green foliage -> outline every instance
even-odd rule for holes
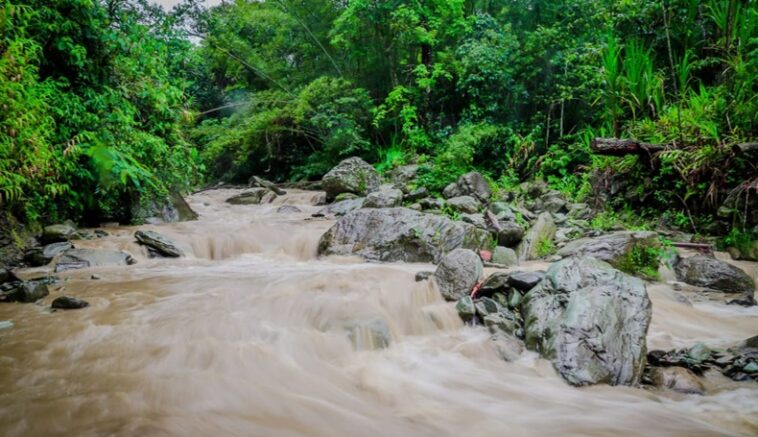
[[[639,244],[633,246],[627,253],[614,262],[614,266],[620,270],[631,275],[638,276],[650,280],[655,280],[659,279],[658,268],[665,250],[657,245],[652,246]]]
[[[617,212],[611,210],[607,210],[599,213],[594,216],[591,221],[590,225],[594,230],[603,231],[609,231],[619,224],[620,220]]]
[[[537,243],[537,256],[541,258],[546,257],[555,253],[556,249],[555,245],[550,237],[546,237],[541,239]]]
[[[756,240],[758,240],[758,235],[755,231],[749,230],[744,231],[737,228],[732,228],[729,233],[720,240],[718,244],[720,249],[724,250],[730,247],[737,248],[742,253],[751,253]]]

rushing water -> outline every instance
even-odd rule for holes
[[[85,435],[406,436],[679,435],[755,435],[758,431],[758,385],[709,375],[705,397],[637,388],[598,386],[580,389],[568,386],[556,374],[549,363],[526,351],[514,362],[502,361],[483,327],[463,326],[451,303],[444,302],[431,282],[414,282],[415,272],[434,268],[428,265],[371,264],[347,257],[316,259],[318,239],[332,222],[310,218],[316,193],[295,191],[266,206],[233,206],[223,202],[237,191],[217,190],[192,195],[188,200],[201,217],[198,221],[147,227],[174,237],[192,255],[181,259],[149,259],[145,250],[133,242],[134,228],[111,228],[109,238],[77,242],[78,247],[119,248],[131,252],[140,262],[130,267],[89,269],[61,274],[65,281],[39,304],[0,305],[0,320],[11,319],[16,327],[0,332],[0,435]],[[758,310],[725,305],[713,299],[684,299],[666,284],[648,285],[654,311],[648,340],[650,348],[686,347],[700,340],[711,346],[727,346],[758,333]],[[88,300],[92,306],[83,310],[50,312],[49,302],[63,293]],[[375,350],[376,340],[365,327],[377,322],[389,331],[391,345]],[[283,203],[300,206],[302,213],[284,214],[275,212]],[[524,267],[542,270],[546,265],[532,262]],[[27,276],[40,275],[40,270],[21,273]]]

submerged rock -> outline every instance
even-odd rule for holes
[[[755,284],[749,275],[737,267],[726,262],[717,259],[702,255],[697,255],[690,257],[680,259],[675,266],[675,270],[678,280],[695,286],[704,287],[729,293],[745,293],[752,295],[755,289]]]
[[[536,221],[529,230],[519,245],[517,251],[520,260],[531,260],[540,258],[544,254],[540,253],[540,246],[546,242],[552,242],[556,232],[556,226],[550,213],[544,212],[538,216]]]
[[[184,256],[184,252],[180,249],[178,247],[177,243],[168,237],[157,232],[148,230],[144,231],[135,231],[134,236],[139,243],[152,249],[162,256],[171,257],[179,257]]]
[[[122,266],[135,264],[136,260],[128,253],[122,251],[91,249],[84,248],[82,249],[72,249],[65,252],[57,259],[55,267],[55,272],[60,272],[68,270],[102,266]]]
[[[293,205],[283,205],[279,207],[278,207],[276,211],[277,213],[282,214],[288,214],[301,213],[302,211],[301,209]]]
[[[74,297],[66,296],[62,296],[55,299],[51,304],[51,308],[68,310],[69,309],[80,309],[89,306],[89,304],[87,301]]]
[[[328,172],[322,179],[322,188],[326,193],[328,198],[332,199],[339,194],[346,192],[353,193],[364,196],[378,188],[381,183],[381,178],[374,168],[369,164],[360,158],[356,157],[352,157],[342,161]]]
[[[226,202],[235,205],[255,205],[265,203],[269,203],[278,196],[273,192],[265,188],[254,188],[231,197],[226,200]]]
[[[589,257],[571,257],[553,264],[548,270],[544,279],[524,297],[521,307],[525,322],[526,347],[538,351],[552,362],[559,374],[572,385],[584,385],[602,383],[613,385],[631,385],[639,383],[645,365],[646,347],[646,334],[650,323],[652,308],[643,281],[625,274],[602,261]]]
[[[465,223],[453,221],[443,216],[423,213],[406,208],[384,208],[380,209],[366,208],[351,212],[338,220],[321,238],[319,245],[319,255],[358,255],[368,260],[379,261],[438,262],[444,254],[460,247],[476,250],[488,247],[491,241],[490,233]]]
[[[443,257],[434,274],[435,279],[441,294],[446,300],[455,301],[469,294],[482,276],[483,270],[483,266],[480,258],[474,251],[467,249],[455,249]]]
[[[258,187],[265,188],[272,191],[277,195],[281,196],[286,194],[286,192],[280,188],[274,183],[267,180],[254,175],[250,178],[249,182],[249,186],[254,187]]]
[[[686,368],[674,366],[675,367],[662,367],[654,368],[651,373],[651,380],[656,387],[670,389],[677,392],[688,394],[705,394],[705,388],[703,384],[695,374]]]

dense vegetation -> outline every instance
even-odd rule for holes
[[[129,208],[140,201],[210,180],[245,181],[254,173],[278,180],[316,179],[345,156],[360,155],[384,170],[409,162],[423,164],[422,182],[437,190],[473,167],[485,173],[498,189],[513,189],[520,181],[540,177],[569,196],[610,208],[599,220],[614,221],[628,211],[630,217],[652,218],[689,231],[731,233],[732,239],[750,239],[749,199],[756,196],[758,173],[754,159],[735,152],[734,145],[757,140],[758,129],[758,2],[754,0],[665,1],[587,0],[292,0],[236,1],[206,10],[189,0],[167,13],[144,2],[109,0],[0,0],[0,199],[3,208],[28,221],[49,221],[64,218],[129,218]],[[595,136],[624,137],[668,146],[656,156],[603,157],[593,154],[588,144]],[[610,191],[617,194],[606,201],[599,196]]]

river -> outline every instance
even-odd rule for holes
[[[0,304],[0,320],[12,320],[15,326],[0,333],[0,434],[8,436],[90,435],[253,436],[607,436],[632,435],[667,436],[758,435],[758,384],[734,382],[718,374],[707,375],[705,397],[641,388],[598,386],[578,389],[565,384],[547,362],[528,350],[512,363],[501,360],[484,327],[465,326],[430,281],[415,282],[415,272],[434,269],[431,265],[375,264],[348,257],[316,258],[319,237],[333,222],[310,217],[319,193],[293,190],[266,206],[236,206],[223,202],[239,190],[223,189],[198,193],[187,198],[200,220],[152,226],[106,228],[110,237],[74,243],[79,247],[116,248],[131,252],[139,262],[129,267],[87,269],[59,274],[65,280],[38,304]],[[648,284],[654,312],[647,343],[650,349],[692,346],[698,340],[710,346],[728,346],[758,333],[758,307],[726,306],[721,300],[694,298],[687,302],[666,283]],[[132,239],[135,229],[154,229],[179,241],[189,256],[179,259],[153,259]],[[61,293],[86,299],[92,305],[83,310],[50,312],[49,303]],[[376,349],[376,339],[364,328],[381,320],[391,339],[389,347]],[[283,204],[295,205],[303,211],[286,215],[276,211]],[[545,269],[545,263],[529,262],[520,269]],[[20,272],[25,277],[40,276],[44,268]]]

